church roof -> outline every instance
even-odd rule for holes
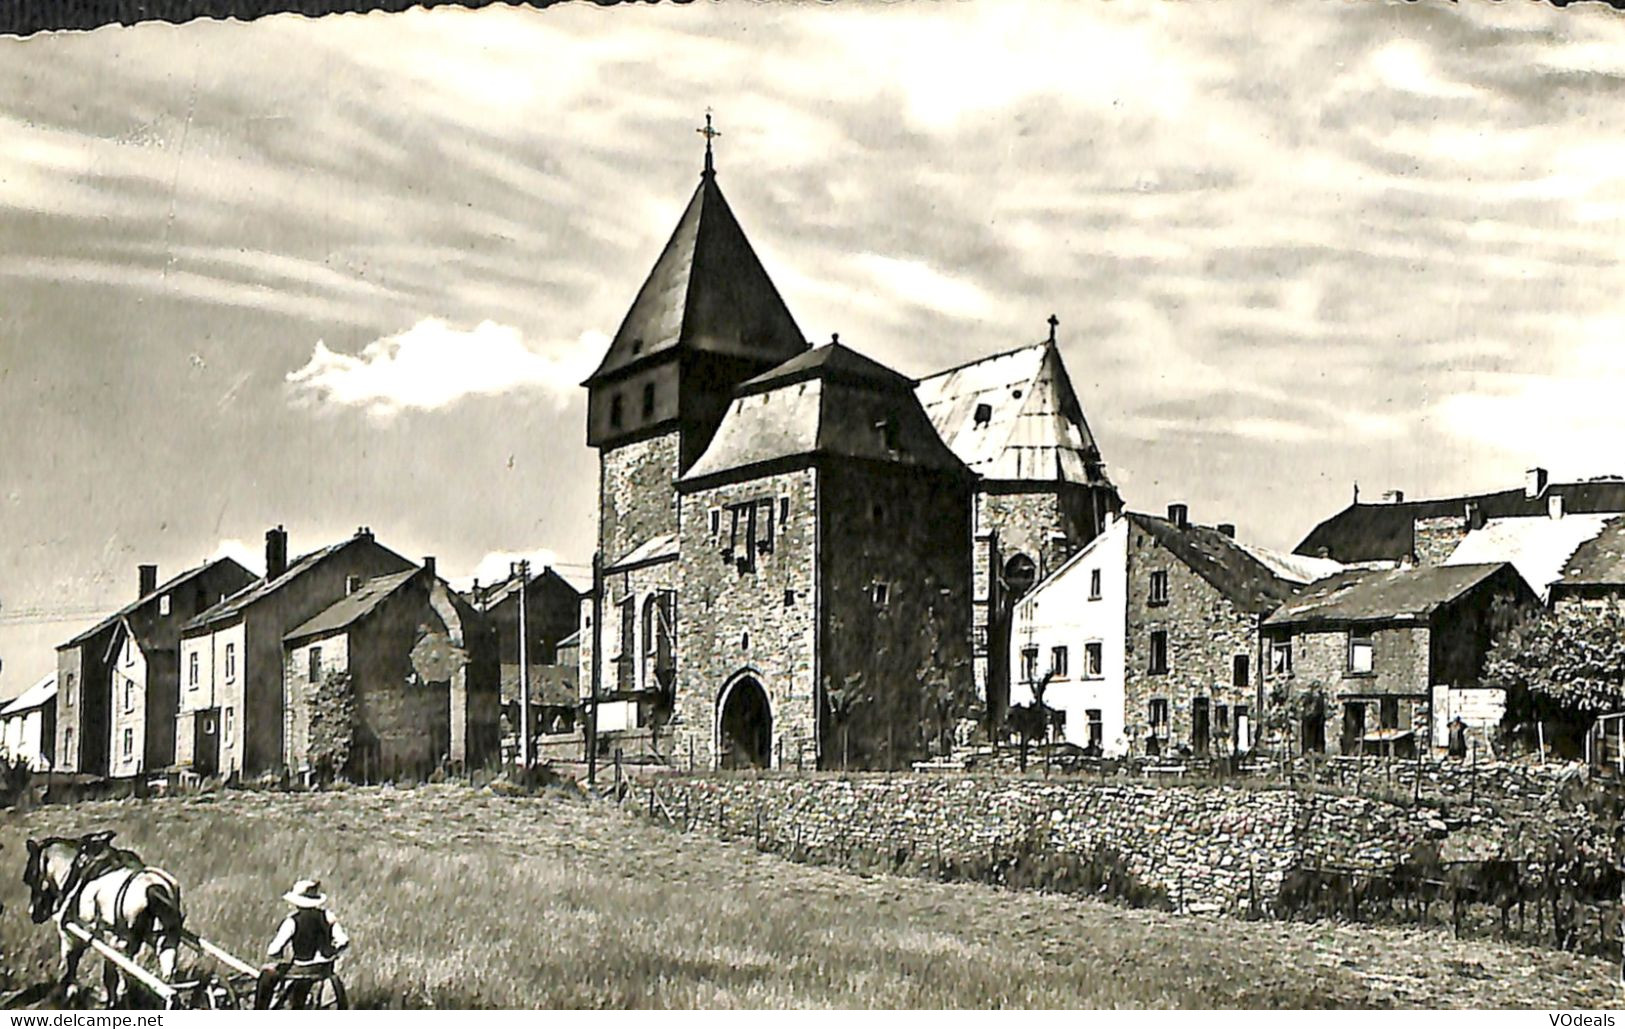
[[[1059,481],[1109,485],[1100,454],[1054,343],[1046,341],[975,361],[920,380],[916,393],[942,439],[965,464],[986,479]]]
[[[806,341],[762,265],[708,169],[616,333],[599,366],[586,381],[587,386],[613,376],[653,356],[680,349],[777,362],[806,349]]]
[[[679,482],[686,485],[766,474],[770,467],[821,456],[890,462],[919,468],[964,472],[964,466],[938,437],[912,391],[913,381],[834,341],[793,359],[743,385],[729,408],[709,446]]]

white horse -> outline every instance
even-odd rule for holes
[[[23,879],[31,891],[31,918],[36,925],[54,919],[60,936],[62,971],[60,983],[66,997],[75,991],[78,964],[89,944],[66,931],[65,924],[71,921],[99,934],[132,958],[148,943],[158,956],[161,978],[169,982],[175,973],[184,918],[179,883],[167,872],[144,865],[133,852],[108,846],[115,833],[99,832],[76,838],[27,839],[28,860]],[[112,961],[105,961],[102,974],[110,1008],[126,993],[125,975]]]

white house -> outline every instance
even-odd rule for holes
[[[7,760],[25,758],[36,771],[47,771],[52,765],[57,677],[54,672],[47,675],[23,693],[0,707],[0,749]]]

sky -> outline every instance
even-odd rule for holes
[[[1352,498],[1398,488],[1415,497],[1512,487],[1537,463],[1561,479],[1625,472],[1625,246],[1625,19],[1599,5],[1278,3],[1000,3],[570,5],[119,27],[0,41],[0,697],[18,693],[54,665],[53,647],[135,595],[138,563],[158,563],[162,578],[223,552],[261,571],[264,530],[283,523],[298,554],[370,526],[382,543],[462,581],[531,554],[584,584],[594,540],[595,453],[584,445],[584,376],[594,367],[698,181],[705,109],[715,111],[718,182],[806,336],[843,342],[914,376],[1041,339],[1057,314],[1061,350],[1114,480],[1133,509],[1185,502],[1197,522],[1236,522],[1243,539],[1285,549]]]

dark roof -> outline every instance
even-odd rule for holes
[[[817,457],[834,457],[885,462],[917,468],[971,474],[940,438],[914,394],[912,381],[841,345],[829,344],[796,358],[758,378],[749,392],[733,399],[709,445],[679,482],[693,489],[717,481],[746,478]]]
[[[1329,557],[1347,563],[1378,560],[1399,560],[1414,555],[1413,523],[1418,518],[1465,517],[1467,503],[1475,503],[1485,519],[1546,515],[1550,496],[1561,496],[1567,514],[1625,512],[1625,480],[1606,479],[1586,482],[1551,484],[1537,496],[1529,497],[1524,488],[1430,500],[1371,504],[1355,503],[1317,525],[1298,546],[1295,552],[1315,557],[1324,547]]]
[[[516,574],[512,574],[506,578],[489,586],[483,587],[477,597],[469,595],[464,598],[476,602],[487,608],[496,606],[517,594],[521,578]],[[530,587],[533,591],[542,587],[550,578],[555,579],[579,595],[581,591],[550,566],[545,566],[540,573],[532,575],[530,579]]]
[[[593,384],[654,356],[678,348],[767,361],[781,360],[806,348],[805,339],[744,234],[710,172],[706,172],[598,366],[585,384]]]
[[[579,647],[581,642],[581,632],[579,629],[560,640],[556,645],[556,649],[562,649],[570,647]]]
[[[237,568],[246,579],[251,574],[236,561],[228,557],[222,557],[185,571],[158,586],[153,590],[121,608],[59,647],[61,649],[78,645],[111,628],[121,620],[133,614],[145,604],[155,601],[164,594],[181,586],[203,573],[219,565],[228,564]]]
[[[1263,564],[1226,534],[1208,526],[1188,525],[1183,529],[1166,519],[1131,511],[1126,516],[1136,527],[1146,532],[1238,607],[1253,614],[1266,614],[1294,594],[1294,585],[1276,576]]]
[[[1355,570],[1330,577],[1312,585],[1265,620],[1268,625],[1316,623],[1375,622],[1428,617],[1439,608],[1458,599],[1503,571],[1522,583],[1507,563],[1487,564],[1430,566]]]
[[[238,617],[249,606],[277,591],[339,551],[360,541],[375,543],[371,534],[359,534],[350,538],[302,555],[290,564],[284,573],[273,580],[262,578],[201,613],[182,627],[182,633]]]
[[[416,568],[367,580],[356,589],[310,619],[283,635],[284,641],[325,634],[345,628],[376,610],[381,604],[423,569]]]
[[[1625,586],[1625,517],[1609,520],[1598,535],[1581,543],[1563,567],[1561,576],[1554,585],[1558,587],[1587,586]]]

